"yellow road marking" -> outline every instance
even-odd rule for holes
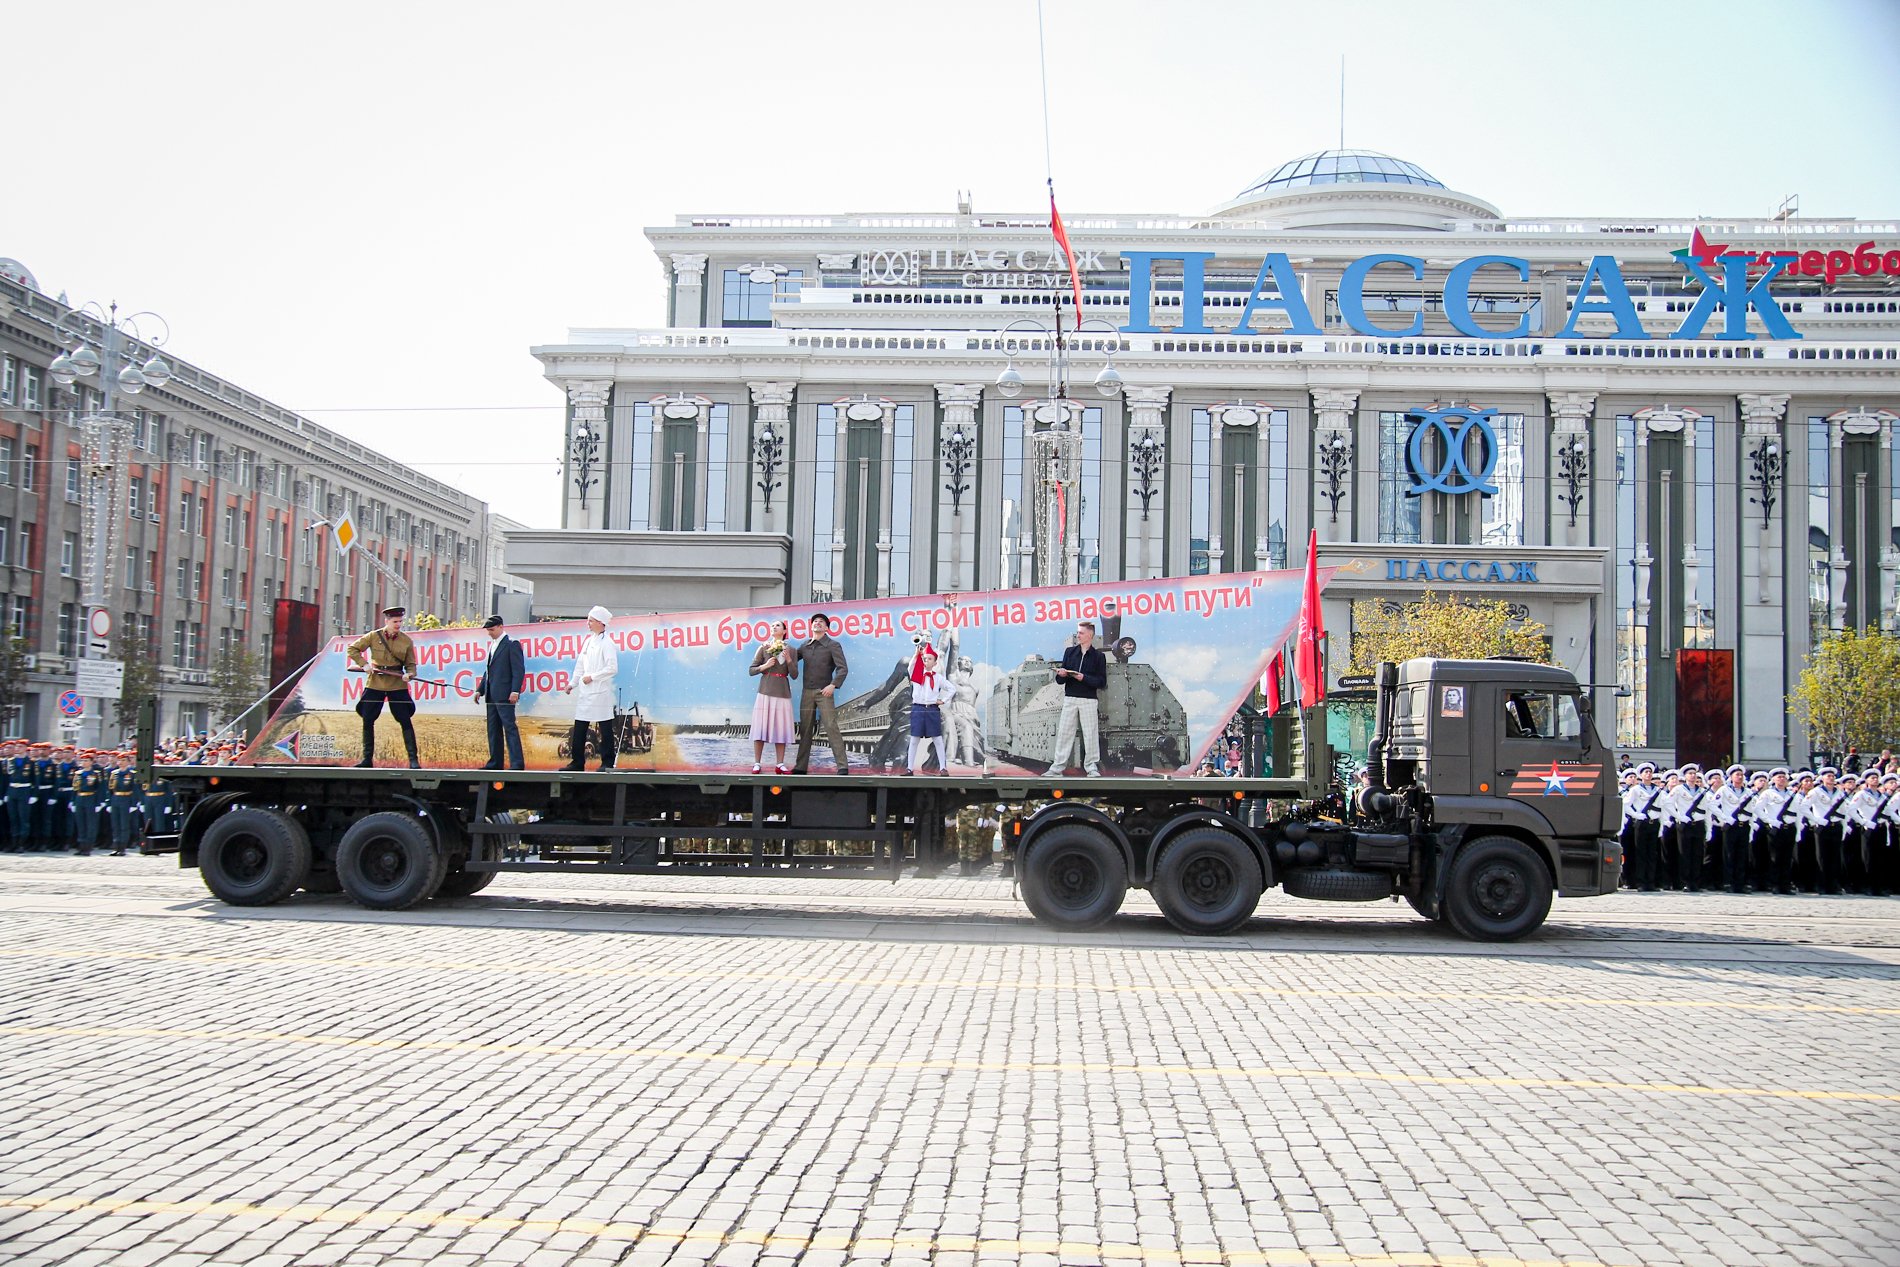
[[[1576,996],[1484,991],[1418,991],[1229,985],[1161,985],[1040,982],[948,978],[551,965],[455,960],[397,960],[285,955],[249,955],[116,951],[54,947],[0,950],[0,958],[52,958],[236,965],[479,972],[521,976],[536,975],[674,981],[756,982],[774,984],[1044,992],[1387,1000],[1426,1002],[1473,1002],[1586,1007],[1610,1007],[1885,1016],[1900,1015],[1900,1007],[1738,1001]]]
[[[224,1043],[269,1042],[352,1049],[514,1055],[576,1056],[692,1062],[762,1068],[855,1072],[888,1071],[1159,1076],[1200,1079],[1299,1080],[1586,1091],[1600,1090],[1673,1095],[1900,1103],[1900,1093],[1614,1081],[1602,1079],[1449,1075],[1286,1066],[1205,1066],[1094,1061],[998,1061],[955,1059],[886,1059],[756,1055],[706,1050],[595,1044],[493,1042],[469,1040],[358,1037],[265,1030],[200,1030],[164,1027],[0,1025],[0,1035],[35,1038],[176,1039]]]
[[[368,1228],[458,1229],[468,1231],[539,1232],[549,1236],[574,1233],[656,1249],[686,1245],[750,1245],[781,1252],[844,1251],[856,1258],[896,1254],[973,1253],[979,1256],[1038,1255],[1135,1261],[1160,1265],[1222,1264],[1226,1267],[1609,1267],[1596,1259],[1528,1259],[1505,1255],[1445,1255],[1418,1253],[1355,1255],[1342,1252],[1284,1250],[1228,1251],[1213,1246],[1173,1248],[1137,1244],[990,1238],[961,1235],[864,1237],[842,1234],[787,1235],[760,1229],[718,1230],[679,1226],[677,1220],[649,1224],[580,1218],[527,1218],[475,1215],[443,1210],[394,1210],[341,1205],[260,1206],[235,1201],[172,1202],[54,1197],[0,1197],[0,1208],[107,1216],[175,1215],[189,1217],[250,1218]]]

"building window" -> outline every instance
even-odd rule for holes
[[[235,547],[238,543],[238,512],[236,507],[227,506],[224,511],[222,533],[222,538],[225,545]]]
[[[200,433],[193,438],[194,450],[194,465],[201,470],[210,470],[212,457],[212,437],[206,433]]]
[[[195,502],[193,509],[193,528],[194,534],[200,537],[205,537],[207,532],[208,506],[208,498],[200,497]]]
[[[32,560],[34,541],[35,525],[30,522],[20,522],[18,529],[18,565],[23,568],[33,568]]]
[[[236,594],[234,573],[232,569],[226,568],[221,571],[221,597],[227,606],[232,605],[235,601]]]
[[[177,560],[175,581],[176,587],[176,596],[181,599],[187,599],[191,597],[189,587],[189,561],[185,559]]]
[[[11,559],[8,549],[11,543],[12,531],[12,520],[8,518],[0,518],[0,563],[4,563]]]
[[[134,477],[129,477],[127,487],[127,513],[129,517],[135,518],[141,514],[144,495],[142,478]]]
[[[1832,544],[1830,516],[1833,475],[1829,442],[1829,425],[1823,417],[1809,417],[1807,424],[1807,529],[1805,558],[1809,595],[1810,646],[1818,645],[1830,631],[1831,571]]]
[[[1192,417],[1195,459],[1190,488],[1190,516],[1202,541],[1192,556],[1199,564],[1199,572],[1233,572],[1286,566],[1286,468],[1288,411],[1280,409],[1260,409],[1253,423],[1224,425],[1215,433],[1211,411],[1196,408]],[[1216,566],[1210,529],[1217,528],[1220,556]],[[1264,532],[1261,521],[1263,510],[1267,517]]]
[[[764,281],[753,281],[749,270],[728,269],[723,272],[723,294],[722,325],[730,327],[762,327],[771,325],[770,307],[775,297],[797,293],[802,277],[802,270],[791,270]]]
[[[8,628],[11,637],[23,639],[27,637],[30,598],[25,595],[13,595],[10,601],[8,615]]]
[[[200,561],[193,564],[193,574],[192,597],[201,600],[206,595],[206,565]]]
[[[21,379],[23,390],[23,406],[29,410],[38,410],[41,404],[41,378],[39,370],[31,366],[23,366],[21,373]]]
[[[915,434],[915,406],[908,404],[895,405],[892,493],[890,572],[890,595],[906,595],[912,593],[911,560],[911,531],[913,480],[913,449]]]
[[[14,470],[16,450],[16,441],[11,438],[0,438],[0,484],[11,485],[14,481]]]
[[[11,357],[0,358],[0,403],[12,404],[17,384],[18,370],[18,363]]]
[[[190,529],[194,499],[190,491],[184,491],[179,494],[179,507],[177,519],[178,529],[181,533],[189,533]]]
[[[837,429],[838,413],[836,405],[817,405],[812,480],[813,525],[812,530],[812,602],[832,602],[837,596],[837,579],[834,575],[835,501],[837,478]]]
[[[66,463],[65,480],[65,500],[70,503],[76,503],[80,501],[81,483],[81,466],[78,460],[69,458]]]
[[[704,527],[710,531],[723,531],[726,526],[726,507],[727,471],[730,417],[730,405],[723,403],[710,405],[707,450],[707,492],[704,513]]]
[[[1207,409],[1191,410],[1190,424],[1190,460],[1197,477],[1192,480],[1189,507],[1189,575],[1206,575],[1211,567],[1210,545],[1213,532],[1212,505],[1206,486],[1205,472],[1209,471],[1212,451],[1211,415]]]
[[[37,489],[37,471],[39,452],[37,446],[27,445],[24,450],[24,460],[23,465],[21,487],[30,492]]]
[[[649,403],[616,406],[617,428],[625,427],[628,438],[628,473],[625,481],[627,513],[627,529],[635,531],[649,530],[653,525],[651,504],[653,476],[654,406]],[[610,467],[608,478],[611,488],[617,478]]]
[[[999,582],[1000,588],[1021,588],[1025,583],[1023,560],[1030,543],[1031,526],[1023,485],[1025,411],[1023,407],[1011,405],[1003,408],[1002,513]]]
[[[62,577],[72,577],[76,575],[78,556],[78,536],[74,533],[64,533],[61,541],[59,573]]]
[[[155,592],[158,572],[158,556],[156,552],[146,551],[143,557],[143,564],[139,577],[139,589],[143,592]]]
[[[79,647],[80,616],[77,604],[63,603],[59,606],[57,620],[57,654],[69,658],[77,658]]]
[[[690,420],[666,421],[662,429],[660,485],[660,530],[689,531],[695,527],[694,505],[697,489],[697,423]]]

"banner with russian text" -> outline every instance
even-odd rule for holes
[[[1108,670],[1099,698],[1101,768],[1104,774],[1192,773],[1292,632],[1301,604],[1302,572],[1278,571],[616,618],[607,628],[619,654],[615,682],[621,768],[687,772],[740,772],[753,765],[751,726],[760,679],[748,672],[774,621],[785,620],[793,651],[809,636],[812,615],[826,613],[850,671],[834,696],[851,766],[882,774],[906,768],[910,735],[911,661],[920,639],[935,645],[954,696],[939,705],[951,772],[1038,773],[1051,762],[1065,687],[1053,674],[1082,621],[1092,621]],[[480,628],[412,632],[420,680],[412,686],[422,765],[433,768],[474,769],[487,761],[485,706],[473,697],[491,646]],[[362,674],[348,671],[347,638],[333,638],[242,758],[247,764],[351,764],[360,759]],[[575,697],[564,692],[587,627],[583,621],[510,627],[525,652],[527,683],[516,713],[529,769],[567,765]],[[402,764],[399,729],[386,713],[378,724],[378,764]],[[809,760],[813,773],[836,768],[822,727]],[[777,751],[768,744],[763,763],[771,770]]]

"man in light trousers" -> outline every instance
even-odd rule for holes
[[[1063,684],[1065,694],[1048,773],[1059,774],[1068,768],[1078,728],[1082,735],[1085,773],[1090,776],[1099,776],[1099,734],[1098,693],[1106,684],[1106,658],[1094,645],[1095,625],[1086,621],[1079,624],[1074,644],[1065,649],[1061,666],[1055,672],[1056,679]]]

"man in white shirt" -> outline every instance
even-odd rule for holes
[[[1749,785],[1745,768],[1737,763],[1727,768],[1724,780],[1710,796],[1709,826],[1712,854],[1720,859],[1719,881],[1733,894],[1747,892],[1749,828],[1743,817],[1754,794]]]
[[[1869,892],[1867,862],[1871,835],[1876,829],[1881,800],[1876,777],[1870,771],[1864,779],[1848,773],[1841,778],[1840,786],[1845,796],[1840,809],[1843,831],[1844,880],[1849,891],[1859,893]]]
[[[1790,786],[1789,772],[1782,767],[1769,771],[1767,786],[1759,788],[1751,808],[1754,831],[1754,859],[1759,869],[1755,887],[1764,891],[1771,889],[1784,893],[1792,893],[1792,867],[1794,840],[1793,807],[1794,794]]]
[[[1660,808],[1657,803],[1665,789],[1655,781],[1656,769],[1653,763],[1644,761],[1637,766],[1637,783],[1629,803],[1629,810],[1633,823],[1633,833],[1630,874],[1633,886],[1644,891],[1656,891],[1659,881],[1660,827]]]
[[[1883,798],[1878,820],[1879,831],[1869,842],[1869,872],[1870,888],[1875,896],[1886,897],[1900,886],[1900,831],[1900,774],[1888,774],[1881,782],[1880,793]]]
[[[1843,830],[1838,808],[1846,798],[1838,784],[1838,773],[1833,767],[1822,767],[1817,773],[1817,786],[1809,793],[1811,832],[1810,840],[1815,872],[1815,890],[1824,894],[1838,894],[1842,892]]]
[[[1708,796],[1699,767],[1692,764],[1683,767],[1681,787],[1678,791],[1673,809],[1676,826],[1677,852],[1676,886],[1688,892],[1700,892],[1709,833],[1707,800]]]

